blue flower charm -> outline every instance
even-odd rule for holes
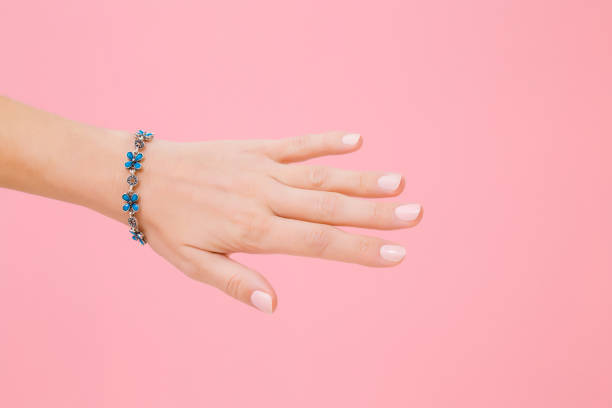
[[[128,211],[133,210],[131,211],[137,212],[139,208],[139,205],[137,204],[138,198],[138,194],[133,194],[127,193],[122,195],[122,199],[127,203],[123,205],[123,209],[124,211]]]
[[[128,152],[126,157],[130,160],[126,162],[125,163],[125,167],[128,169],[133,169],[137,170],[141,169],[142,166],[140,162],[143,158],[143,154],[138,152],[135,156],[133,152]]]
[[[145,147],[146,143],[152,141],[154,137],[154,133],[140,129],[135,133],[133,142],[134,150],[127,152],[126,156],[128,160],[125,164],[125,167],[130,173],[126,180],[129,186],[129,190],[121,196],[124,202],[122,209],[128,214],[128,222],[132,239],[142,245],[146,245],[147,241],[144,233],[139,230],[137,218],[135,213],[140,210],[138,205],[139,196],[134,191],[135,186],[139,183],[139,178],[136,174],[136,171],[142,169],[142,165],[141,161],[144,158],[141,152]]]
[[[141,232],[138,231],[130,230],[130,231],[132,235],[132,239],[139,242],[141,245],[145,245],[144,236]]]
[[[137,137],[141,137],[145,139],[146,141],[150,141],[153,137],[153,133],[142,130],[138,130],[138,131],[136,134]]]

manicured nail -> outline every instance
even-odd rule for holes
[[[380,254],[382,258],[388,261],[394,262],[398,262],[402,260],[406,254],[406,250],[402,246],[394,245],[383,245],[380,249]]]
[[[419,215],[421,211],[421,204],[406,204],[396,207],[394,211],[397,218],[404,221],[412,221],[416,219]]]
[[[263,312],[271,314],[273,312],[272,305],[272,299],[270,295],[264,292],[255,290],[251,296],[251,301],[254,306]]]
[[[381,176],[378,180],[378,184],[381,189],[388,191],[396,191],[399,186],[401,182],[402,176],[399,174],[392,173]]]
[[[360,138],[360,134],[354,133],[350,133],[352,134],[347,134],[342,137],[342,140],[343,144],[350,145],[355,145],[359,142]]]

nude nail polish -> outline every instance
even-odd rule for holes
[[[380,249],[380,254],[382,258],[388,261],[395,262],[399,262],[405,257],[406,251],[404,247],[396,245],[383,245]]]
[[[273,313],[272,304],[272,299],[270,295],[264,292],[256,290],[252,293],[251,298],[251,303],[257,308],[261,311],[269,314]]]
[[[399,186],[401,182],[402,177],[400,174],[390,173],[380,177],[377,182],[378,186],[382,189],[386,191],[396,191]]]
[[[352,134],[347,134],[342,137],[342,143],[346,145],[351,145],[351,146],[355,145],[359,142],[360,138],[360,134],[354,133],[350,133]]]
[[[394,213],[397,218],[403,221],[412,221],[418,218],[421,211],[421,204],[405,204],[395,208]]]

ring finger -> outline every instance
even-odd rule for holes
[[[270,209],[277,215],[282,217],[325,224],[351,226],[366,228],[385,229],[392,229],[412,227],[418,223],[422,215],[421,205],[412,203],[403,204],[371,201],[357,198],[349,197],[339,193],[299,189],[278,184],[271,188],[267,200]]]

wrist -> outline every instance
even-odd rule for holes
[[[83,179],[86,178],[87,185],[96,186],[92,188],[78,189],[73,200],[76,204],[82,205],[123,223],[128,222],[121,208],[121,196],[127,190],[125,180],[129,174],[125,170],[124,164],[126,152],[132,148],[132,136],[129,132],[105,129],[91,136],[90,141],[87,145],[87,155],[91,158],[86,168],[79,176],[82,185]]]

